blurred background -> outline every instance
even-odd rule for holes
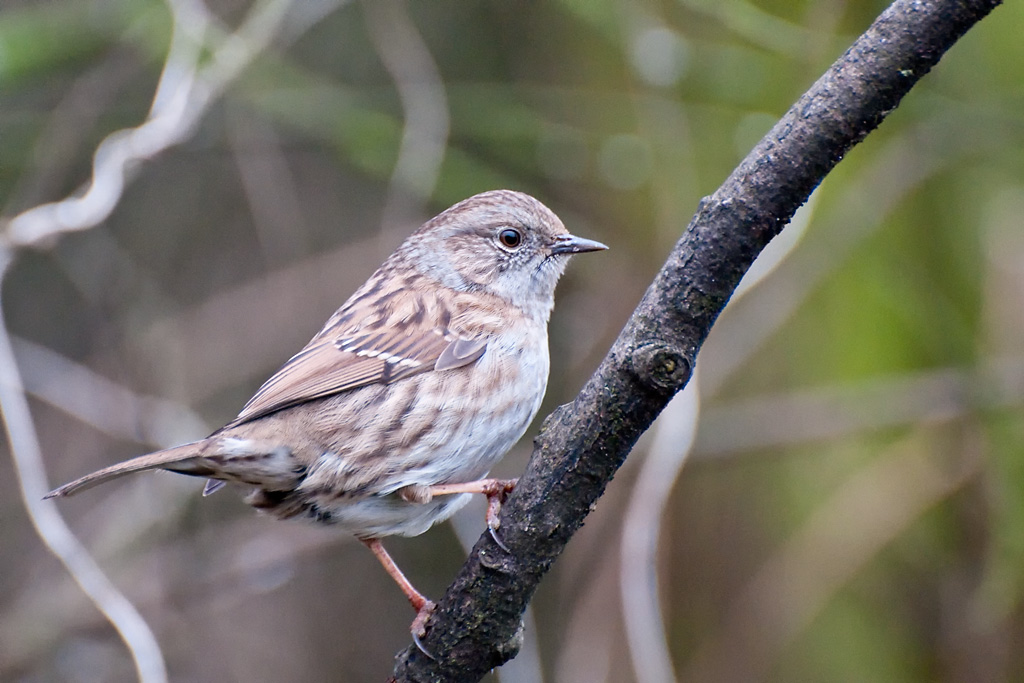
[[[29,243],[6,272],[2,301],[52,486],[132,455],[203,436],[234,416],[251,393],[311,335],[416,225],[458,199],[500,186],[531,192],[558,212],[572,232],[610,244],[610,252],[574,261],[560,287],[551,327],[552,375],[542,415],[572,398],[603,356],[697,207],[779,117],[887,5],[876,0],[479,1],[433,0],[4,0],[0,14],[0,204],[6,231]],[[1009,681],[1024,678],[1024,45],[1024,6],[1010,2],[966,35],[875,133],[848,155],[774,244],[720,320],[700,355],[699,376],[640,443],[533,600],[523,653],[490,680],[571,683],[650,681]],[[59,504],[72,529],[152,627],[173,681],[382,681],[408,637],[413,612],[368,551],[338,530],[272,521],[251,511],[232,490],[202,499],[202,481],[160,473],[121,480]],[[0,681],[134,681],[132,661],[119,637],[35,535],[6,443],[0,469]],[[481,506],[422,536],[386,544],[420,590],[440,597],[484,525]],[[94,151],[107,136],[152,117],[155,124],[105,142],[96,164],[116,171],[89,187]],[[495,474],[515,477],[530,454],[526,437]],[[83,196],[57,212],[22,212],[72,195]],[[48,238],[57,219],[70,231]]]

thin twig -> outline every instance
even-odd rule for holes
[[[667,683],[675,680],[659,599],[660,593],[656,562],[665,510],[670,494],[690,451],[695,435],[700,410],[698,380],[696,375],[667,407],[659,419],[652,443],[635,484],[625,513],[620,550],[620,591],[626,640],[636,680],[653,683]]]
[[[949,367],[886,377],[857,383],[749,397],[740,401],[707,407],[693,457],[704,460],[729,458],[753,450],[781,448],[818,441],[822,442],[855,437],[888,428],[955,420],[980,411],[1020,406],[1024,399],[1024,359],[1018,356],[980,359],[971,367]]]
[[[669,496],[695,444],[700,404],[699,373],[695,372],[685,389],[672,400],[652,427],[653,439],[632,492],[623,523],[620,563],[620,587],[627,643],[637,681],[675,681],[659,599],[659,588],[656,559]],[[811,199],[796,213],[787,230],[767,246],[741,280],[731,303],[751,291],[783,263],[800,243],[812,219],[815,203],[813,194]]]
[[[24,506],[41,540],[65,566],[68,572],[109,621],[124,641],[133,659],[140,681],[147,683],[166,683],[167,677],[163,656],[155,636],[131,602],[112,584],[67,525],[53,501],[42,499],[49,489],[43,465],[42,453],[13,351],[2,308],[0,308],[0,404]],[[11,250],[0,249],[0,291],[13,257]]]
[[[224,36],[200,0],[167,0],[173,19],[171,43],[146,121],[137,127],[120,130],[108,135],[95,150],[92,177],[82,190],[61,201],[37,206],[16,216],[5,224],[0,251],[0,284],[19,248],[44,246],[65,233],[92,228],[105,220],[119,203],[134,166],[187,139],[215,100],[267,46],[281,29],[293,0],[263,0],[256,3],[237,32]],[[141,682],[164,683],[167,679],[163,656],[154,635],[133,605],[112,584],[70,530],[52,501],[41,500],[48,490],[42,455],[4,318],[0,310],[0,400],[24,506],[41,539],[120,634],[132,656]],[[292,34],[309,26],[341,0],[331,3],[319,2],[290,27]],[[212,53],[207,63],[200,64],[206,50]]]
[[[159,397],[139,394],[48,348],[14,336],[12,345],[23,372],[25,388],[27,393],[61,410],[100,432],[116,439],[134,440],[164,448],[176,445],[210,431],[210,426],[187,405]]]
[[[34,207],[12,218],[6,227],[3,238],[10,247],[38,246],[64,233],[92,228],[107,218],[120,201],[133,166],[189,138],[210,105],[270,43],[294,0],[264,0],[256,5],[236,32],[220,39],[210,37],[218,33],[205,7],[197,0],[167,0],[173,16],[172,41],[148,116],[142,125],[113,132],[99,144],[93,158],[92,178],[83,189],[63,200]],[[207,64],[198,64],[205,48],[214,48]]]

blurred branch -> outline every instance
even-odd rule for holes
[[[624,519],[620,555],[620,589],[627,643],[637,681],[675,681],[659,601],[659,586],[656,561],[664,513],[671,491],[691,453],[695,440],[700,409],[700,391],[696,371],[690,382],[667,406],[652,427],[654,437],[631,495]],[[733,300],[752,288],[785,259],[803,235],[807,224],[806,219],[783,233],[786,239],[773,240],[749,270],[734,294]]]
[[[105,220],[119,203],[134,166],[187,139],[212,103],[279,34],[304,30],[343,0],[314,1],[297,13],[290,27],[286,19],[293,0],[258,0],[236,32],[225,35],[200,0],[166,0],[173,19],[171,42],[147,120],[137,127],[116,131],[101,141],[93,157],[92,179],[78,192],[62,201],[36,206],[5,222],[0,242],[0,283],[20,248],[46,246],[62,234],[91,228]],[[163,657],[154,635],[134,606],[117,590],[68,527],[52,502],[41,500],[48,488],[37,436],[7,328],[0,312],[0,403],[25,508],[40,537],[121,636],[132,655],[141,682],[162,683],[168,679]]]
[[[700,405],[698,376],[696,372],[691,381],[668,405],[656,423],[653,441],[630,497],[623,524],[620,558],[620,590],[626,639],[636,680],[648,683],[668,683],[675,680],[661,609],[656,561],[665,509],[672,489],[690,453],[696,435]]]
[[[100,432],[118,439],[139,441],[163,448],[178,444],[210,429],[200,416],[186,405],[159,397],[140,395],[81,365],[45,347],[20,338],[11,338],[13,349],[25,376],[24,384],[27,392],[74,417]]]
[[[930,178],[954,165],[957,154],[939,155],[917,143],[915,137],[919,130],[884,141],[881,151],[877,149],[868,168],[841,190],[839,205],[828,212],[832,218],[828,230],[809,235],[785,269],[777,270],[750,296],[738,302],[733,298],[727,311],[717,323],[711,334],[712,344],[706,349],[714,354],[715,362],[705,367],[702,387],[705,395],[712,396],[743,367],[744,363],[795,313],[813,291],[860,245],[876,231],[898,204]],[[794,218],[794,222],[814,200],[814,195]],[[975,154],[974,150],[965,144],[963,154]],[[780,237],[786,236],[794,226],[792,224]]]
[[[167,0],[174,21],[171,44],[148,116],[143,124],[111,133],[99,144],[93,158],[92,179],[75,194],[61,201],[36,206],[10,219],[4,230],[5,245],[12,248],[44,244],[62,233],[92,228],[107,218],[120,200],[134,165],[155,156],[190,137],[196,125],[214,101],[270,43],[283,28],[292,0],[264,0],[257,2],[237,31],[227,35],[218,30],[214,19],[200,0]],[[203,63],[206,51],[213,52]],[[334,0],[333,7],[343,0]]]
[[[978,443],[970,444],[950,463],[944,463],[927,449],[912,443],[895,448],[854,474],[813,513],[805,524],[768,560],[729,609],[722,632],[701,645],[681,679],[697,681],[764,681],[781,652],[805,630],[838,590],[889,543],[935,505],[957,491],[979,471],[982,460]]]
[[[289,167],[274,127],[256,112],[229,107],[230,120],[226,130],[264,258],[269,265],[279,267],[292,261],[309,250],[309,232],[304,217],[296,181]]]
[[[939,422],[962,418],[972,413],[1017,406],[1024,402],[1024,359],[1016,356],[979,360],[975,368],[948,368],[879,379],[850,386],[828,387],[778,395],[761,396],[730,404],[710,407],[705,410],[693,457],[703,460],[728,458],[750,450],[775,448],[816,441],[827,441],[897,426]]]
[[[402,226],[407,221],[416,219],[435,188],[446,148],[449,130],[449,113],[443,80],[427,45],[409,15],[405,0],[364,0],[362,6],[371,39],[384,66],[394,81],[404,114],[404,124],[398,156],[392,175],[382,221],[385,231]]]
[[[521,617],[539,582],[572,537],[640,435],[689,378],[696,355],[709,330],[751,263],[843,156],[883,121],[910,89],[964,33],[999,4],[997,0],[897,0],[777,123],[710,199],[705,200],[608,355],[572,404],[559,408],[545,421],[529,466],[503,510],[500,534],[507,552],[485,533],[427,624],[424,645],[433,658],[412,646],[398,655],[394,681],[475,681],[514,656],[519,646]]]
[[[0,215],[8,215],[14,211],[13,206],[31,206],[54,196],[72,171],[80,149],[89,143],[88,136],[99,120],[103,111],[121,94],[121,90],[129,79],[136,77],[143,67],[137,61],[124,59],[122,50],[113,50],[98,64],[76,78],[59,101],[47,114],[45,123],[35,141],[31,152],[32,164],[20,174],[13,189],[5,199],[5,205]]]
[[[620,590],[627,641],[636,680],[653,683],[675,681],[659,600],[659,586],[656,560],[665,513],[672,489],[693,450],[701,408],[701,388],[696,370],[690,382],[667,406],[652,427],[653,439],[630,498],[623,525],[620,559]],[[755,287],[784,262],[804,237],[813,212],[814,194],[795,214],[788,229],[766,247],[743,277],[730,302],[734,302]]]
[[[0,310],[0,405],[25,509],[41,540],[65,566],[68,572],[121,636],[133,657],[139,680],[146,683],[166,683],[167,675],[162,652],[151,630],[134,606],[110,581],[67,525],[53,501],[42,499],[48,490],[41,450],[2,310]],[[14,256],[9,249],[0,249],[0,288]]]

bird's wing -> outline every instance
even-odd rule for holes
[[[447,370],[473,363],[483,355],[487,345],[487,338],[467,339],[456,336],[443,327],[418,324],[386,325],[372,329],[346,326],[353,334],[338,333],[327,328],[266,381],[245,406],[237,418],[225,428],[230,428],[293,405],[372,384],[387,384],[418,373],[436,370]]]

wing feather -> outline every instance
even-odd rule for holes
[[[487,339],[475,339],[471,340],[457,339],[445,347],[435,362],[434,369],[440,371],[464,366],[474,362],[481,357],[486,349]]]
[[[454,334],[444,327],[427,324],[423,315],[415,323],[385,324],[368,333],[358,323],[345,325],[346,330],[328,327],[262,385],[227,429],[297,404],[376,383],[390,383],[421,372],[450,369],[475,362],[486,350],[487,338],[467,339]]]

